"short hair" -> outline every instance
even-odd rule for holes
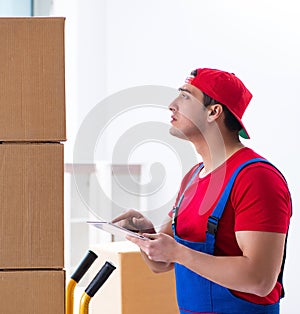
[[[207,95],[208,94],[203,93],[204,97],[203,105],[206,107],[210,106],[208,105],[220,104],[223,108],[225,118],[224,121],[226,127],[231,131],[240,131],[242,128],[241,124],[239,122],[236,118],[227,107],[223,104],[214,99]]]

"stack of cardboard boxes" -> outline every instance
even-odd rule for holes
[[[63,182],[64,166],[62,141],[66,140],[65,113],[64,61],[64,18],[0,18],[0,141],[0,279],[1,313],[10,314],[64,314],[64,304],[65,276],[64,270],[63,221]]]

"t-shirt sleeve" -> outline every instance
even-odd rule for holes
[[[235,231],[260,231],[271,232],[286,233],[288,229],[291,212],[291,200],[289,191],[286,183],[283,177],[276,169],[269,165],[265,164],[253,164],[243,169],[236,179],[231,194],[230,199],[235,210]]]

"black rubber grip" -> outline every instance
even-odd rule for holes
[[[93,263],[97,258],[98,257],[93,251],[89,250],[84,258],[78,267],[72,275],[71,278],[78,283],[84,275],[88,270]]]
[[[94,278],[85,291],[88,296],[93,297],[109,277],[111,274],[116,268],[116,267],[109,262],[106,262]]]

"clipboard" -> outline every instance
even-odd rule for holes
[[[87,221],[88,224],[92,225],[97,228],[110,233],[114,235],[123,236],[129,235],[143,240],[149,240],[149,238],[145,237],[140,234],[119,226],[115,224],[110,222],[100,221]]]

